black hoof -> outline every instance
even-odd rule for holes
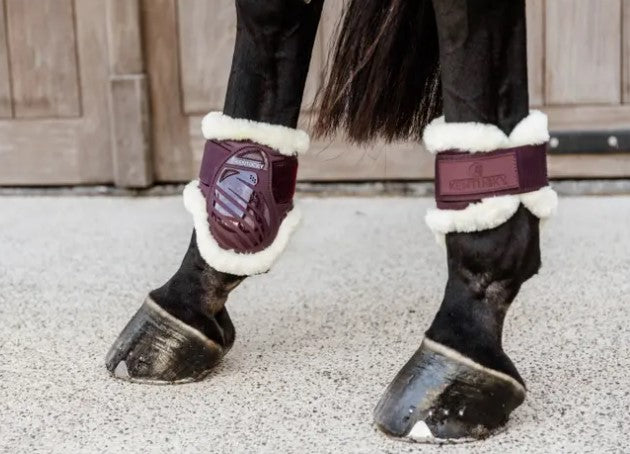
[[[434,443],[464,442],[485,438],[500,430],[506,423],[511,412],[522,403],[525,397],[525,387],[511,376],[485,367],[443,345],[426,338],[420,347],[391,383],[375,409],[374,416],[377,427],[388,435],[412,441]]]
[[[106,367],[114,377],[134,382],[158,384],[171,384],[193,382],[204,378],[228,351],[234,341],[234,329],[225,308],[216,317],[216,322],[228,336],[225,346],[220,345],[198,330],[181,321],[156,304],[150,297],[145,302],[123,330],[106,356]]]

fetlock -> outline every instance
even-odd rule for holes
[[[235,331],[225,306],[229,293],[244,280],[246,276],[238,276],[218,271],[209,266],[203,259],[199,253],[196,242],[196,235],[193,233],[189,247],[179,269],[169,281],[161,287],[150,292],[149,296],[154,302],[172,315],[186,324],[198,330],[210,339],[219,345],[227,352],[234,343]]]
[[[106,366],[115,377],[138,382],[161,383],[183,383],[202,379],[218,364],[235,342],[235,330],[225,306],[229,293],[248,276],[267,272],[283,251],[299,221],[299,213],[293,203],[297,171],[297,153],[307,150],[309,141],[307,133],[287,127],[233,118],[215,111],[204,118],[202,128],[207,141],[198,180],[191,181],[184,190],[184,205],[193,217],[194,231],[186,254],[179,269],[167,283],[150,293],[141,307],[120,334],[107,355]]]
[[[450,233],[446,235],[446,244],[449,275],[442,304],[426,334],[431,339],[453,349],[485,366],[508,374],[523,383],[515,367],[502,349],[503,324],[507,311],[523,283],[535,274],[540,267],[539,220],[521,204],[513,217],[500,226],[490,230],[470,233]]]

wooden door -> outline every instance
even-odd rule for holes
[[[630,0],[526,0],[528,11],[528,29],[530,96],[532,105],[545,111],[549,117],[552,136],[549,160],[550,174],[555,177],[630,177]],[[585,145],[578,153],[565,153],[562,149],[563,137],[573,137],[573,143]]]
[[[141,49],[139,21],[139,9],[134,0],[0,0],[0,185],[62,185],[108,183],[143,186],[151,183],[147,142],[137,138],[148,135],[146,96],[142,96],[144,74],[141,56],[134,61],[133,54]]]
[[[183,182],[195,176],[203,147],[199,121],[206,112],[222,109],[235,35],[235,0],[0,0],[0,185],[60,185],[113,183],[119,186],[146,186],[157,182]],[[548,113],[556,146],[549,159],[552,177],[630,177],[630,0],[527,0],[530,93],[532,104]],[[310,154],[301,159],[299,178],[305,180],[432,179],[433,160],[417,143],[375,144],[368,147],[351,147],[340,137],[325,141],[314,141]],[[321,80],[331,36],[340,15],[344,0],[327,0],[315,45],[300,124],[308,130],[313,113],[310,107]],[[594,131],[599,139],[611,144],[606,153],[594,152],[567,153],[563,149],[566,133],[570,134]]]
[[[201,118],[209,111],[222,109],[232,56],[236,24],[234,0],[142,0],[145,29],[146,57],[151,90],[155,176],[158,181],[177,182],[192,178],[198,170],[204,143],[200,129]],[[432,158],[426,153],[421,153],[419,144],[405,143],[390,145],[376,144],[368,148],[348,145],[341,137],[334,140],[313,142],[310,152],[300,159],[299,178],[303,180],[342,180],[404,178],[416,178],[429,175],[432,168]],[[327,0],[315,44],[305,92],[300,125],[308,130],[312,116],[311,106],[322,78],[322,73],[334,28],[340,16],[343,5],[343,0]]]
[[[553,142],[563,144],[565,131],[630,131],[630,0],[527,0],[530,93],[532,105],[548,113],[551,129],[558,133]],[[202,115],[211,110],[221,109],[229,71],[235,32],[234,0],[143,0],[146,28],[147,58],[152,88],[156,178],[160,181],[182,181],[193,176],[199,164],[203,143],[199,126]],[[303,180],[348,180],[433,178],[433,159],[415,143],[378,144],[368,147],[351,147],[340,137],[330,141],[315,141],[309,154],[301,159],[299,177]],[[551,175],[555,177],[601,177],[630,176],[630,155],[627,148],[605,153],[550,153]],[[340,15],[343,0],[327,0],[314,51],[300,124],[308,129],[312,113],[309,108],[321,79],[331,34]]]

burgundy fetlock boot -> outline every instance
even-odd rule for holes
[[[546,115],[533,111],[517,125],[508,137],[496,126],[477,123],[444,123],[443,119],[436,119],[425,129],[424,140],[428,150],[436,154],[436,190],[437,208],[429,211],[425,220],[440,242],[446,246],[449,275],[441,307],[417,351],[392,381],[375,409],[376,426],[391,436],[425,442],[455,442],[485,438],[504,426],[511,412],[523,402],[526,391],[524,382],[502,347],[503,322],[507,311],[523,283],[537,272],[540,266],[539,223],[553,214],[557,205],[557,196],[547,183],[545,148],[548,136]]]
[[[225,306],[228,294],[247,276],[267,272],[282,252],[299,222],[300,214],[293,204],[298,162],[296,155],[307,150],[310,141],[306,132],[282,126],[233,118],[214,111],[204,118],[202,127],[206,142],[199,178],[188,184],[184,190],[184,205],[193,217],[195,230],[188,251],[178,272],[164,286],[151,292],[143,305],[121,333],[107,355],[106,366],[115,377],[138,382],[161,383],[182,383],[203,379],[233,345],[235,332]]]

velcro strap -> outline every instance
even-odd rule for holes
[[[435,195],[438,209],[463,209],[471,203],[478,202],[483,198],[500,195],[524,193],[534,191],[548,185],[546,158],[546,144],[524,146],[484,153],[473,153],[457,151],[445,151],[437,154],[435,164]]]

